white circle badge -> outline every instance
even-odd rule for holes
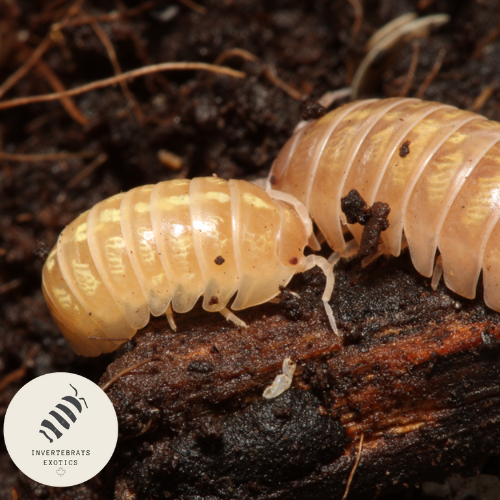
[[[58,372],[41,376],[31,381],[19,390],[10,403],[5,416],[4,427],[4,437],[7,450],[14,463],[25,475],[42,484],[55,487],[65,487],[80,484],[92,478],[103,469],[110,459],[116,446],[118,434],[118,424],[114,407],[106,394],[96,384],[84,377],[72,373]]]

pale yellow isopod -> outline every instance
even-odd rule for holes
[[[54,319],[75,351],[86,356],[95,356],[115,349],[149,322],[150,314],[157,316],[166,313],[171,326],[175,329],[172,310],[183,314],[192,309],[202,294],[205,311],[219,312],[239,326],[247,326],[226,307],[231,298],[236,294],[230,309],[240,310],[270,301],[280,293],[280,286],[286,286],[293,275],[319,265],[328,277],[323,299],[330,321],[334,327],[333,314],[328,303],[333,287],[333,269],[324,258],[312,255],[305,258],[303,251],[313,227],[304,206],[291,197],[280,193],[270,194],[248,182],[236,180],[227,181],[214,177],[175,180],[139,187],[104,200],[76,219],[63,230],[56,246],[49,255],[43,269],[43,291]]]
[[[478,279],[482,269],[485,303],[495,311],[500,311],[500,124],[473,113],[443,104],[408,98],[393,98],[382,100],[365,100],[347,104],[300,128],[286,144],[273,164],[268,183],[271,187],[294,196],[304,204],[327,242],[336,253],[329,261],[354,254],[361,239],[362,227],[349,224],[341,210],[341,199],[355,188],[370,206],[377,201],[390,205],[389,228],[382,233],[379,254],[399,255],[402,248],[408,245],[413,263],[418,272],[427,277],[433,276],[432,284],[435,289],[443,271],[446,286],[461,296],[471,299],[475,297]],[[347,246],[345,236],[347,229],[355,237]],[[436,249],[441,253],[436,260]]]

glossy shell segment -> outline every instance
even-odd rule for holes
[[[158,316],[166,312],[170,304],[177,313],[189,312],[203,294],[203,309],[214,312],[223,310],[236,293],[232,309],[239,310],[266,302],[279,294],[279,286],[285,286],[294,274],[302,271],[305,265],[303,250],[308,241],[304,224],[292,207],[283,202],[274,200],[263,190],[245,181],[226,181],[213,177],[192,180],[175,180],[136,188],[102,201],[80,216],[63,230],[43,269],[43,290],[53,317],[75,351],[86,356],[93,356],[113,350],[147,324],[151,314]]]
[[[361,240],[362,226],[348,224],[341,210],[341,198],[355,188],[370,206],[376,201],[386,203],[390,206],[389,228],[381,234],[385,252],[398,256],[406,240],[409,246],[412,260],[418,272],[428,277],[432,275],[437,248],[441,252],[446,286],[466,298],[474,298],[479,275],[482,269],[485,290],[484,295],[485,304],[500,312],[500,124],[471,112],[459,110],[449,105],[415,99],[394,98],[392,99],[357,101],[341,107],[300,129],[286,144],[273,165],[270,175],[271,188],[292,194],[304,204],[331,247],[341,254],[345,249],[344,233],[348,228],[357,241]]]

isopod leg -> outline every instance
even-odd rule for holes
[[[356,240],[352,239],[347,243],[344,251],[339,253],[340,252],[336,252],[332,253],[327,262],[334,267],[337,262],[342,258],[349,259],[355,256],[358,252],[359,246]]]
[[[176,324],[174,319],[172,307],[171,302],[170,302],[166,310],[166,316],[169,324],[172,330],[175,331],[177,330]]]
[[[432,277],[431,283],[431,287],[435,292],[441,279],[443,273],[442,258],[440,254],[436,259],[435,265]]]
[[[306,257],[305,271],[316,266],[320,267],[325,275],[326,279],[326,283],[322,298],[325,310],[332,329],[336,335],[339,335],[332,309],[329,303],[333,290],[335,280],[333,270],[333,265],[328,262],[324,257],[315,255],[310,255]]]
[[[236,315],[227,308],[224,308],[218,311],[227,319],[227,320],[232,322],[238,326],[245,328],[248,328],[247,324],[236,316]]]

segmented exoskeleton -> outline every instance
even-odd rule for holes
[[[474,299],[479,275],[483,270],[484,302],[493,309],[500,312],[500,124],[474,113],[460,110],[448,105],[414,99],[392,98],[394,99],[357,101],[338,108],[316,121],[308,123],[294,134],[281,151],[271,170],[269,183],[272,188],[291,194],[304,204],[331,248],[341,256],[354,254],[361,239],[362,227],[349,224],[341,210],[341,199],[355,188],[370,206],[376,201],[386,203],[390,206],[389,228],[383,233],[379,252],[398,256],[404,246],[409,245],[411,257],[417,271],[430,278],[434,271],[433,284],[435,288],[443,269],[446,286],[461,296]],[[345,232],[349,229],[355,239],[346,246]],[[440,253],[435,265],[437,247]],[[312,247],[317,246],[313,238]]]
[[[76,219],[62,231],[56,247],[50,253],[43,269],[43,290],[54,319],[75,351],[88,357],[114,350],[149,322],[150,313],[155,316],[166,313],[171,325],[175,330],[172,310],[183,314],[191,310],[203,294],[203,309],[212,312],[219,312],[239,326],[247,326],[225,306],[236,292],[231,309],[240,310],[267,302],[276,296],[295,274],[319,264],[328,277],[323,299],[330,321],[334,327],[332,311],[328,303],[333,287],[333,269],[324,258],[312,255],[305,258],[303,251],[312,230],[312,224],[304,207],[289,195],[275,193],[276,198],[285,199],[288,203],[274,199],[262,189],[248,182],[235,180],[227,181],[214,177],[189,180],[173,180],[136,188],[103,201]]]

